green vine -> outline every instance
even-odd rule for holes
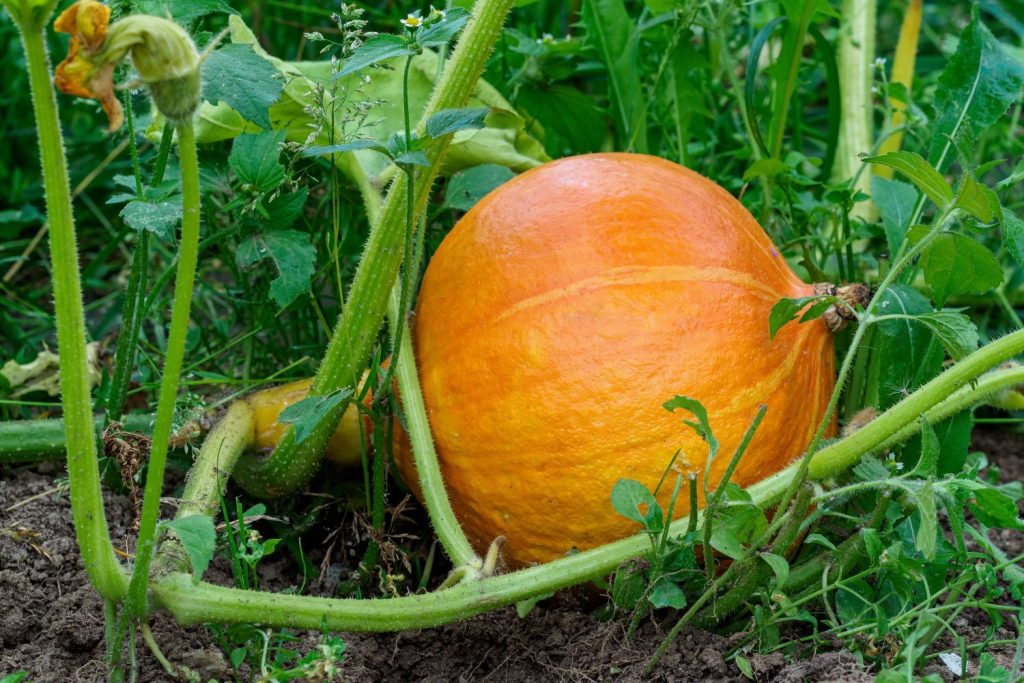
[[[181,237],[170,327],[144,493],[134,569],[129,593],[128,610],[141,617],[147,610],[146,590],[149,578],[149,569],[156,546],[160,499],[162,494],[164,474],[185,347],[198,254],[200,223],[199,171],[193,125],[190,120],[176,125],[181,172],[183,213]]]
[[[61,383],[61,392],[69,476],[72,481],[71,498],[73,518],[83,563],[92,583],[104,598],[117,601],[124,595],[127,585],[125,574],[113,551],[103,506],[86,357],[86,337],[78,256],[66,160],[44,31],[56,2],[34,3],[4,0],[4,4],[18,27],[24,48],[38,133],[48,221]]]

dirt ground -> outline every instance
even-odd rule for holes
[[[521,620],[512,607],[441,628],[396,634],[344,634],[346,647],[342,681],[637,681],[643,665],[673,621],[645,623],[636,637],[627,642],[622,621],[601,622],[570,599],[545,602]],[[104,680],[102,606],[88,582],[76,550],[67,492],[53,491],[63,475],[61,467],[45,464],[11,470],[0,481],[0,675],[26,669],[32,682]],[[735,665],[724,660],[730,640],[700,631],[685,631],[677,640],[653,680],[670,681],[746,681]],[[803,661],[787,662],[780,654],[750,658],[757,681],[813,681],[872,682],[874,675],[861,669],[855,656],[846,652],[820,652]],[[152,632],[170,660],[196,669],[205,677],[231,681],[231,671],[205,627],[181,628],[165,616],[157,616]],[[975,435],[975,447],[988,453],[1006,481],[1024,479],[1024,437],[1005,431],[982,431]],[[108,495],[106,503],[113,538],[125,538],[134,513],[126,496]],[[146,649],[139,646],[140,682],[169,679]],[[295,566],[284,556],[264,563],[268,587]],[[1024,552],[1024,533],[1006,533],[998,539],[1011,556]],[[206,579],[228,581],[228,574],[214,566]],[[985,628],[968,617],[959,627],[967,631]],[[305,639],[311,647],[320,636],[310,633]],[[938,666],[930,669],[950,679],[949,672]],[[997,657],[1004,665],[1012,652]],[[1008,631],[1000,637],[1015,637]]]

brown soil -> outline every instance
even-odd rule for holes
[[[396,634],[345,634],[346,651],[341,678],[351,681],[634,681],[671,622],[647,622],[632,640],[626,641],[622,621],[601,622],[572,599],[550,600],[521,620],[511,607],[438,629]],[[12,469],[0,482],[0,674],[28,670],[30,681],[104,681],[102,605],[89,584],[77,554],[67,492],[53,490],[63,473],[53,464]],[[698,631],[684,631],[666,656],[654,681],[746,681],[735,665],[724,660],[730,641],[724,637]],[[874,675],[862,669],[854,655],[844,651],[821,652],[803,661],[788,661],[780,654],[750,658],[757,681],[873,681]],[[231,670],[205,627],[180,627],[163,614],[154,619],[153,634],[171,661],[189,666],[208,678],[231,680]],[[999,466],[1003,481],[1024,480],[1023,436],[991,431],[977,433],[974,444]],[[133,520],[132,506],[125,496],[109,495],[105,498],[113,538],[125,540]],[[296,569],[286,555],[263,564],[266,588],[287,586]],[[140,682],[170,680],[144,646],[139,646]],[[1024,534],[1009,533],[996,537],[1011,556],[1024,552]],[[988,619],[966,615],[962,628],[982,632]],[[230,580],[223,567],[214,566],[206,578],[219,583]],[[314,647],[320,635],[306,634],[304,648]],[[929,669],[948,678],[948,672],[936,666]],[[1000,652],[999,662],[1009,664],[1006,654]]]

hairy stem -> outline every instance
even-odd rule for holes
[[[179,519],[194,515],[203,515],[211,517],[217,512],[227,483],[238,459],[254,442],[254,412],[246,400],[237,400],[230,404],[225,414],[206,438],[189,472],[182,498],[175,516]],[[168,535],[161,543],[155,563],[156,573],[168,573],[172,571],[187,571],[190,566],[187,554],[176,537]]]
[[[310,396],[326,395],[347,386],[354,387],[367,362],[385,313],[388,296],[398,274],[404,251],[401,247],[406,225],[404,204],[407,179],[400,173],[389,190],[378,221],[373,227],[353,282],[346,306],[310,389]],[[439,110],[463,106],[473,92],[511,6],[513,0],[477,0],[470,20],[423,114],[422,122]],[[238,470],[239,482],[257,496],[279,496],[293,491],[306,483],[319,466],[324,446],[347,405],[346,400],[322,418],[311,434],[300,443],[296,442],[294,428],[290,426],[269,458],[247,457]],[[414,185],[414,218],[424,211],[431,188],[451,139],[450,135],[435,142],[426,152],[430,165],[417,174]]]
[[[200,217],[199,171],[194,131],[191,120],[177,125],[179,157],[182,185],[182,228],[171,320],[146,479],[135,562],[127,604],[131,614],[142,617],[147,611],[147,588],[149,581],[149,571],[157,540],[157,524],[167,455],[184,354],[198,254]]]
[[[204,583],[194,584],[189,574],[173,574],[158,580],[151,586],[156,604],[169,609],[180,622],[260,623],[266,626],[359,631],[386,631],[428,627],[448,623],[535,596],[604,576],[624,561],[650,552],[649,535],[642,533],[606,545],[515,572],[461,584],[441,592],[381,600],[331,599],[238,590],[213,586]],[[1024,350],[1024,331],[1017,331],[975,352],[856,433],[818,452],[811,460],[810,477],[819,478],[853,465],[864,453],[872,452],[901,428],[918,420],[920,414],[942,402],[952,392],[1000,362]],[[763,506],[777,504],[801,467],[797,463],[747,488],[754,501]],[[685,516],[672,523],[670,535],[684,534],[692,522]],[[734,576],[728,572],[717,580],[723,585]]]
[[[414,459],[424,503],[427,509],[434,531],[452,562],[454,566],[475,565],[480,561],[459,524],[446,491],[429,423],[418,375],[410,333],[407,329],[402,341],[395,366],[406,424],[411,442]],[[393,323],[408,328],[407,321],[398,322],[401,306],[401,289],[397,286],[393,289],[389,302],[389,314]]]
[[[34,15],[31,22],[12,9],[13,3],[5,3],[18,24],[25,52],[40,148],[49,232],[54,301],[61,380],[61,398],[67,447],[73,518],[83,563],[92,583],[103,597],[109,600],[118,600],[123,596],[126,586],[125,575],[113,551],[103,506],[86,357],[86,337],[78,257],[66,160],[45,40],[44,29],[53,3],[48,4],[45,16]]]
[[[66,447],[68,442],[65,432],[65,420],[60,418],[35,420],[17,420],[0,422],[0,463],[9,463],[32,462],[61,459],[67,455]],[[153,416],[149,415],[131,415],[123,422],[123,428],[127,431],[147,433],[152,429]],[[104,417],[92,418],[93,433],[98,440],[103,430]]]
[[[864,427],[844,439],[819,450],[808,464],[808,475],[813,479],[821,480],[837,475],[856,463],[862,455],[893,445],[913,435],[918,429],[911,428],[918,418],[951,397],[954,402],[930,415],[937,417],[950,408],[954,411],[968,406],[965,395],[953,394],[990,369],[1024,351],[1024,330],[1012,333],[983,347],[960,361],[876,418]],[[997,389],[991,388],[1000,380],[992,378],[986,394],[972,390],[966,391],[976,403]],[[997,375],[1005,380],[1008,375]]]

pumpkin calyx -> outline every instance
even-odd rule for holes
[[[814,292],[816,296],[829,296],[837,298],[840,302],[829,307],[821,316],[830,332],[835,333],[843,329],[847,323],[856,319],[856,308],[867,306],[871,297],[871,289],[862,283],[850,283],[839,286],[829,283],[814,283]]]

